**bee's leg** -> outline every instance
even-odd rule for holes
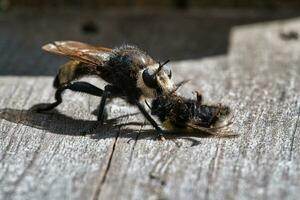
[[[151,124],[156,130],[158,134],[158,139],[162,140],[166,140],[165,139],[163,135],[163,131],[158,125],[155,121],[149,114],[141,103],[137,100],[136,99],[135,103],[139,109],[145,117]]]
[[[201,93],[197,91],[195,91],[197,102],[200,106],[202,103],[203,98]]]
[[[37,108],[36,111],[40,112],[44,111],[48,111],[53,109],[57,106],[62,103],[62,93],[67,89],[69,89],[76,92],[80,92],[93,95],[96,96],[102,96],[103,94],[103,90],[89,83],[85,82],[76,82],[60,87],[56,90],[55,96],[56,102],[46,105],[48,106]]]

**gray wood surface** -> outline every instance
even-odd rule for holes
[[[228,104],[232,109],[236,118],[231,130],[240,136],[236,138],[199,137],[184,135],[170,138],[163,142],[154,140],[155,132],[137,112],[136,108],[130,107],[122,100],[114,100],[108,105],[109,121],[105,126],[97,128],[94,134],[85,136],[80,135],[93,125],[96,117],[90,113],[95,109],[100,99],[67,91],[64,96],[65,102],[55,111],[48,114],[38,114],[30,111],[31,107],[39,103],[49,102],[53,101],[52,76],[1,76],[0,84],[0,199],[150,199],[299,199],[300,189],[300,138],[299,134],[300,96],[300,39],[285,40],[280,37],[281,31],[295,31],[300,33],[300,19],[260,23],[234,27],[230,33],[228,54],[223,55],[171,62],[176,80],[192,79],[180,92],[191,97],[193,90],[200,90],[203,94],[206,102]],[[104,83],[96,79],[87,79],[102,87]]]

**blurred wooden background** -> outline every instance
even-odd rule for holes
[[[104,0],[90,0],[86,1],[74,0],[15,0],[1,0],[2,6],[6,7],[15,6],[27,6],[31,7],[38,6],[71,6],[98,7],[150,7],[175,7],[179,8],[200,7],[232,7],[239,8],[248,7],[273,9],[290,8],[300,7],[300,1],[296,0],[255,0],[257,1],[249,0],[112,0],[108,1]]]

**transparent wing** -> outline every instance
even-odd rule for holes
[[[68,57],[74,60],[76,60],[89,64],[98,65],[102,65],[106,62],[108,61],[110,54],[111,56],[112,49],[101,47],[97,47],[87,44],[79,42],[73,41],[55,41],[55,42],[47,44],[42,47],[43,50]]]
[[[237,136],[239,135],[225,128],[232,124],[232,122],[229,123],[223,126],[207,128],[208,127],[202,127],[198,125],[191,123],[187,123],[187,126],[192,129],[192,130],[201,132],[213,135],[227,137]]]

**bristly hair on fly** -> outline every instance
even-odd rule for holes
[[[173,90],[173,83],[171,79],[172,74],[170,68],[166,65],[168,61],[162,63],[158,62],[145,52],[135,46],[129,45],[125,45],[112,49],[111,48],[95,46],[76,41],[57,41],[44,45],[42,48],[48,52],[64,56],[71,60],[60,67],[56,76],[53,84],[56,90],[55,95],[55,102],[38,107],[36,111],[41,112],[45,112],[53,109],[63,102],[62,94],[66,90],[88,94],[99,97],[101,97],[97,119],[99,125],[103,124],[107,115],[105,114],[106,100],[114,98],[122,98],[130,104],[137,107],[144,116],[156,130],[159,138],[163,139],[163,132],[155,121],[140,102],[144,98],[154,98],[158,95],[168,93]],[[86,76],[95,76],[103,80],[108,84],[103,88],[99,88],[87,82],[78,80]]]

